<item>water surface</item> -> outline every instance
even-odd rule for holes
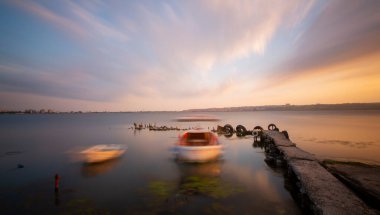
[[[174,160],[171,149],[181,131],[137,131],[129,128],[135,123],[148,123],[186,128],[199,125],[196,123],[181,123],[170,120],[184,113],[122,113],[35,115],[0,115],[0,214],[33,213],[56,213],[69,212],[73,213],[126,214],[192,214],[196,213],[207,214],[297,214],[301,213],[287,189],[282,170],[271,169],[264,161],[265,157],[261,149],[252,147],[252,136],[241,138],[220,136],[220,141],[225,145],[225,152],[222,160],[205,164],[193,165],[178,162]],[[257,125],[266,126],[270,123],[275,123],[280,129],[288,131],[292,140],[300,147],[321,157],[355,159],[379,162],[379,151],[380,135],[375,131],[379,130],[380,112],[320,112],[240,112],[214,113],[223,120],[216,122],[201,123],[202,127],[211,129],[219,124],[243,125],[250,129]],[[77,152],[93,145],[109,143],[127,145],[128,149],[124,156],[116,160],[97,165],[84,165]],[[54,194],[54,176],[57,172],[61,177],[59,194]],[[17,168],[17,164],[22,164],[25,168]]]

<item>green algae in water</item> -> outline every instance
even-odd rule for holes
[[[219,178],[207,177],[189,176],[184,179],[177,190],[175,188],[176,182],[160,181],[154,181],[149,184],[149,188],[150,192],[160,199],[167,199],[177,194],[186,195],[195,195],[199,194],[207,196],[218,199],[221,198],[225,198],[238,193],[242,192],[241,187],[232,185],[231,183],[224,182]]]
[[[165,199],[169,197],[173,193],[174,189],[174,183],[163,181],[154,181],[149,183],[149,190],[156,196],[162,199]]]
[[[197,194],[197,193],[219,199],[220,198],[225,198],[230,196],[234,194],[242,192],[242,189],[239,187],[226,182],[222,182],[220,178],[205,177],[191,176],[186,178],[184,182],[180,187],[180,193],[187,194]]]
[[[189,176],[184,178],[178,182],[179,181],[158,181],[158,180],[150,182],[148,186],[150,194],[146,200],[144,211],[154,214],[177,214],[181,213],[183,209],[187,208],[194,200],[193,198],[197,198],[201,197],[203,199],[205,197],[213,200],[211,207],[209,207],[203,212],[206,214],[232,214],[233,208],[228,207],[218,202],[221,200],[243,191],[240,187],[227,182],[222,181],[220,178],[212,177]]]

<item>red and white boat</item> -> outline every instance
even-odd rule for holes
[[[220,144],[216,135],[209,131],[201,129],[191,130],[186,132],[181,136],[176,144],[175,149],[176,153],[178,159],[189,162],[206,162],[218,159],[222,154],[222,150],[223,148],[221,144]]]

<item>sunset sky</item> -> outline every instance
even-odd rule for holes
[[[0,109],[23,110],[29,108],[39,109],[101,111],[179,110],[197,108],[290,104],[338,103],[354,102],[380,102],[380,0],[333,0],[329,1],[267,0],[255,0],[239,1],[235,0],[143,1],[19,1],[0,1]]]

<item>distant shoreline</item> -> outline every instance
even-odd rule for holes
[[[23,111],[17,110],[0,110],[0,114],[75,114],[98,113],[146,113],[185,112],[244,112],[267,111],[339,111],[361,111],[380,110],[380,103],[344,103],[342,104],[322,104],[300,105],[293,105],[289,104],[283,105],[275,105],[253,106],[228,107],[218,108],[208,108],[190,109],[179,111],[64,111],[62,112],[49,109],[45,111],[45,109],[37,110],[31,109],[27,109]]]
[[[216,108],[196,109],[192,109],[184,110],[184,112],[235,112],[240,111],[238,112],[244,111],[248,112],[253,111],[308,111],[343,110],[359,110],[363,111],[368,110],[380,110],[380,103],[344,103],[342,104],[322,104],[300,105],[293,105],[289,104],[283,105],[273,105],[255,106],[233,107]]]

